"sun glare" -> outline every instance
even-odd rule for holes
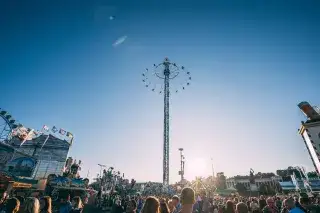
[[[197,176],[204,176],[208,175],[209,171],[206,171],[207,164],[205,159],[203,158],[194,158],[196,159],[191,159],[187,162],[186,163],[187,168],[186,172],[187,176],[191,178],[195,178]]]

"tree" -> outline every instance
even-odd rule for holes
[[[226,189],[226,175],[225,177],[224,173],[217,173],[216,184],[217,189]]]
[[[260,194],[265,195],[269,194],[268,193],[268,189],[266,184],[262,183],[259,187],[259,190]]]
[[[282,192],[282,188],[279,182],[276,182],[275,187],[275,192]]]
[[[318,176],[317,172],[313,171],[312,172],[308,172],[307,174],[308,178],[318,178]]]
[[[265,195],[272,195],[276,194],[276,189],[274,187],[267,185],[263,183],[262,183],[259,188],[259,190],[260,194]]]
[[[276,193],[276,189],[273,187],[269,185],[267,185],[267,194],[270,195],[275,195]]]
[[[237,190],[239,194],[243,194],[247,192],[247,189],[243,183],[237,183],[235,186],[235,187]]]
[[[277,169],[276,174],[281,177],[288,176],[288,170],[278,170]]]

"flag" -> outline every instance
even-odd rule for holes
[[[44,125],[41,131],[43,133],[44,132],[48,132],[49,131],[49,127],[46,125]]]
[[[24,138],[25,139],[21,142],[20,146],[22,146],[27,140],[31,140],[34,134],[34,130],[32,129],[31,129]]]
[[[70,138],[73,138],[73,134],[69,132],[67,132],[66,136]]]
[[[66,131],[62,129],[60,129],[59,132],[61,135],[65,135],[66,133]]]
[[[54,125],[51,130],[53,133],[56,133],[58,130]]]

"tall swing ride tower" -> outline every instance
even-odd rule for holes
[[[165,58],[163,62],[159,64],[154,64],[152,69],[145,69],[142,75],[143,77],[142,81],[145,85],[145,87],[151,89],[152,92],[156,92],[164,95],[164,120],[163,143],[163,184],[167,186],[169,183],[169,142],[170,140],[169,135],[170,113],[169,115],[170,101],[170,97],[172,93],[178,93],[178,92],[186,89],[190,84],[191,79],[190,72],[186,71],[185,66],[180,66],[166,58]]]

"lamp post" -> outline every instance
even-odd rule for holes
[[[211,158],[211,162],[212,170],[212,177],[214,180],[215,175],[214,172],[213,159],[214,158]]]
[[[181,183],[184,179],[184,174],[185,158],[183,152],[183,148],[179,148],[180,154],[180,169],[179,174],[181,177]]]

